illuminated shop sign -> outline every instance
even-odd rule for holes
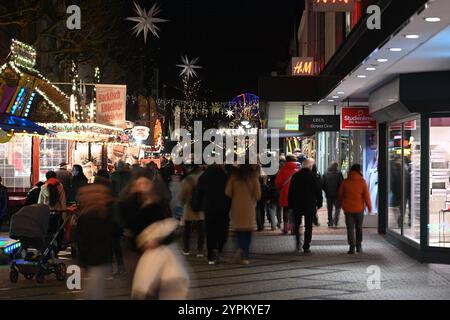
[[[377,126],[377,122],[374,118],[370,116],[368,107],[353,107],[351,108],[342,108],[341,117],[341,130],[376,130]]]
[[[300,115],[299,118],[299,131],[308,132],[335,132],[340,131],[340,115],[312,115],[308,116]]]
[[[312,0],[313,6],[313,11],[318,12],[352,12],[354,9],[354,0]]]
[[[313,58],[305,57],[293,57],[292,60],[292,75],[295,76],[310,76],[314,75],[315,72],[314,67],[314,60]]]

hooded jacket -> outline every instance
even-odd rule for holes
[[[351,171],[348,178],[344,181],[340,187],[339,192],[339,202],[342,209],[347,213],[363,213],[366,205],[370,211],[372,211],[372,206],[367,184],[366,182],[360,173],[353,171]]]
[[[299,171],[298,163],[294,162],[286,162],[284,166],[280,170],[276,178],[275,183],[276,186],[279,191],[279,203],[280,207],[288,207],[288,195],[290,187],[291,179],[294,174]]]

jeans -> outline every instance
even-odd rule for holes
[[[236,235],[239,249],[241,249],[242,255],[242,259],[247,260],[249,259],[250,248],[252,237],[252,232],[250,231],[236,231]]]
[[[356,244],[356,248],[361,248],[363,237],[363,231],[362,229],[364,217],[364,213],[351,213],[345,212],[347,231],[348,244],[349,244],[351,250],[354,250]]]
[[[327,199],[328,219],[328,225],[330,226],[334,225],[337,226],[339,222],[340,210],[338,199],[334,197],[330,197],[328,198]],[[333,216],[333,206],[335,210],[335,215],[333,219]]]
[[[185,221],[184,234],[183,233],[184,251],[189,253],[190,249],[190,243],[191,235],[193,231],[193,229],[195,229],[197,233],[197,250],[200,254],[203,250],[204,246],[204,221]]]
[[[226,242],[228,237],[229,225],[229,220],[224,218],[218,219],[211,218],[211,216],[214,216],[214,213],[205,213],[206,239],[207,244],[208,258],[209,261],[215,261],[217,258],[215,252],[221,253]]]
[[[305,250],[309,250],[311,241],[312,241],[312,237],[313,223],[315,212],[314,210],[310,211],[305,211],[304,213],[300,211],[294,211],[293,215],[295,224],[294,227],[294,232],[296,239],[296,243],[298,247],[299,247],[301,243],[300,238],[300,227],[302,220],[302,216],[305,216],[305,227],[304,240],[303,249]]]
[[[271,228],[275,230],[280,221],[278,220],[277,219],[277,212],[279,208],[277,204],[272,202],[268,202],[265,206],[267,214],[269,218],[270,224],[271,222]]]

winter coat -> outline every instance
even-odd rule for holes
[[[88,180],[86,176],[84,175],[78,175],[80,176],[76,176],[72,177],[71,186],[71,192],[69,200],[72,201],[76,201],[79,189],[88,184]]]
[[[337,170],[334,170],[328,169],[328,171],[323,175],[322,180],[322,189],[323,189],[325,193],[327,198],[337,198],[340,185],[341,185],[344,179],[342,173]]]
[[[231,202],[229,198],[225,194],[225,190],[228,178],[226,171],[222,167],[215,165],[210,165],[200,177],[196,189],[196,202],[201,204],[202,209],[205,214],[205,220],[214,221],[228,221]]]
[[[139,235],[137,239],[137,247],[143,251],[143,253],[136,267],[132,284],[132,298],[140,300],[147,299],[174,300],[186,299],[188,297],[189,283],[189,276],[183,259],[178,252],[180,251],[175,244],[166,245],[162,244],[155,247],[148,248],[149,245],[155,243],[165,243],[164,239],[170,236],[178,228],[178,221],[172,218],[168,218],[154,223],[143,230]]]
[[[261,196],[260,184],[258,178],[254,178],[253,180],[244,180],[238,179],[236,175],[232,174],[228,182],[226,188],[225,193],[231,200],[231,220],[233,229],[239,231],[252,231],[255,229],[256,215],[256,205]]]
[[[78,219],[75,233],[75,237],[79,254],[79,261],[82,266],[99,266],[111,263],[112,259],[112,242],[113,226],[110,214],[110,209],[106,207],[94,206],[86,207]]]
[[[61,169],[56,170],[57,179],[60,181],[64,188],[65,194],[68,195],[70,194],[71,186],[71,179],[72,177],[69,171],[65,169]]]
[[[287,162],[280,170],[276,178],[275,183],[280,193],[279,199],[279,203],[280,207],[288,207],[288,196],[292,177],[299,169],[298,163],[294,162]]]
[[[178,198],[180,202],[183,206],[183,219],[186,221],[195,221],[204,220],[204,216],[203,212],[195,212],[192,207],[191,203],[192,203],[193,192],[198,181],[200,174],[192,174],[183,179],[181,186],[181,189],[179,193]]]
[[[119,195],[124,188],[126,187],[129,182],[131,178],[131,173],[127,171],[116,171],[111,174],[111,179],[115,195]]]
[[[40,194],[39,195],[38,204],[45,204],[49,206],[51,211],[65,211],[66,209],[66,196],[65,194],[63,185],[56,179],[51,178],[47,181],[41,188]],[[50,206],[50,198],[49,200],[50,195],[48,187],[49,184],[53,184],[57,186],[58,196],[58,201],[54,206]]]
[[[371,212],[372,206],[367,184],[362,175],[357,172],[351,171],[349,176],[342,184],[339,190],[339,202],[342,209],[347,213],[363,213],[366,205]]]
[[[312,214],[316,212],[316,209],[322,207],[322,191],[318,182],[317,177],[311,170],[304,168],[293,175],[291,181],[288,195],[288,199],[289,207],[294,210],[295,213],[308,214]]]
[[[8,204],[8,200],[9,200],[7,188],[1,184],[0,185],[0,220],[6,218],[7,214]]]

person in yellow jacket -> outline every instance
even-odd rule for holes
[[[363,224],[365,207],[367,207],[369,212],[373,211],[368,186],[363,177],[361,167],[359,164],[354,164],[351,168],[348,178],[342,183],[339,189],[339,195],[338,195],[340,206],[344,211],[346,219],[347,233],[348,241],[350,248],[348,254],[355,254],[355,246],[357,252],[362,252],[362,248],[363,232],[362,228]]]

